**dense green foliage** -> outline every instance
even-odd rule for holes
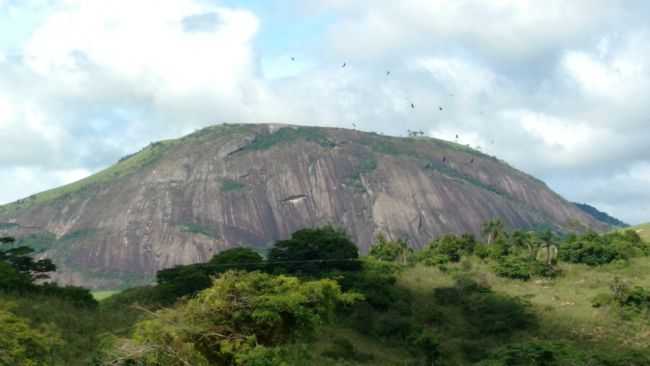
[[[650,261],[646,245],[633,233],[561,235],[547,231],[531,232],[507,231],[497,222],[486,226],[483,240],[467,235],[446,235],[432,241],[420,251],[412,252],[403,240],[391,241],[380,235],[367,258],[359,258],[356,248],[344,232],[330,227],[302,230],[275,244],[267,260],[251,249],[235,248],[218,253],[209,262],[160,270],[157,285],[129,289],[103,300],[98,307],[86,289],[34,284],[30,271],[19,271],[10,261],[0,261],[0,332],[0,365],[6,358],[16,365],[319,365],[323,366],[346,365],[559,365],[632,366],[649,364],[650,342]]]
[[[376,241],[370,249],[369,256],[384,261],[398,261],[403,264],[405,264],[409,255],[414,251],[408,247],[408,243],[404,239],[393,240],[389,240],[382,234],[378,234]]]
[[[451,235],[446,235],[438,239],[433,241],[417,254],[418,261],[430,265],[443,264],[449,262],[459,262],[462,256],[472,254],[477,244],[476,239],[471,235],[466,234],[461,236]]]
[[[14,247],[4,248],[0,247],[0,291],[17,293],[21,294],[32,293],[36,293],[63,298],[79,306],[84,306],[95,307],[97,303],[88,290],[83,288],[72,286],[61,287],[51,283],[39,284],[35,281],[49,279],[48,273],[52,272],[56,270],[56,266],[48,259],[35,260],[32,255],[34,249],[24,246],[12,246]],[[15,242],[14,238],[4,237],[0,239],[0,245],[4,244],[7,245]]]
[[[256,252],[248,248],[239,247],[226,250],[215,255],[209,262],[190,265],[184,265],[162,270],[157,273],[157,278],[158,286],[150,291],[152,296],[161,303],[170,304],[174,302],[181,297],[194,294],[209,287],[212,283],[212,278],[218,274],[231,270],[237,269],[244,270],[257,270],[263,268],[263,258]]]
[[[285,127],[268,134],[257,135],[253,141],[253,142],[243,148],[243,151],[252,151],[269,149],[278,144],[293,142],[300,139],[307,141],[316,143],[324,147],[334,147],[334,143],[329,140],[322,129],[311,127]]]
[[[571,235],[561,244],[559,255],[561,260],[574,263],[582,263],[594,266],[606,264],[618,260],[628,260],[631,258],[647,255],[650,251],[648,244],[643,242],[640,237],[635,231],[629,230],[622,232],[617,232],[601,235],[591,232],[581,235]]]
[[[650,364],[650,356],[637,352],[609,353],[586,350],[572,344],[544,341],[532,341],[504,346],[491,352],[487,359],[477,364],[477,366],[572,366],[577,365],[600,366],[640,366]]]
[[[27,276],[31,281],[48,278],[47,273],[56,270],[56,267],[50,259],[34,260],[33,256],[30,255],[35,251],[31,248],[26,246],[18,246],[7,248],[2,247],[3,244],[7,245],[16,242],[12,237],[0,237],[0,262],[4,262],[16,270],[19,274]]]
[[[292,234],[291,238],[277,242],[269,252],[268,261],[272,264],[274,271],[301,275],[320,276],[324,273],[335,271],[352,271],[360,269],[358,249],[345,232],[330,226],[326,226],[321,228],[300,230]]]
[[[350,304],[360,297],[354,294],[342,292],[335,281],[326,279],[305,282],[293,277],[268,275],[260,272],[235,272],[229,271],[220,276],[211,287],[203,291],[196,297],[183,304],[151,314],[150,318],[136,324],[133,338],[116,343],[116,358],[126,365],[137,362],[141,365],[248,365],[253,359],[262,358],[253,362],[273,361],[266,352],[259,352],[265,348],[283,344],[300,337],[311,335],[316,326],[331,318],[338,303]]]
[[[0,365],[33,366],[51,364],[53,358],[52,353],[55,348],[62,346],[62,341],[54,328],[50,325],[34,326],[26,319],[17,316],[10,311],[16,304],[6,303],[0,301]]]

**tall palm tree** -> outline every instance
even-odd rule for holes
[[[487,239],[487,244],[489,245],[495,240],[503,234],[504,230],[504,226],[502,221],[498,219],[494,219],[488,221],[483,224],[482,229],[482,233]]]
[[[539,245],[538,258],[544,261],[548,265],[550,265],[557,260],[558,250],[557,246],[555,244],[553,233],[549,230],[547,230],[538,235]]]

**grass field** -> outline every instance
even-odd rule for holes
[[[98,301],[101,301],[108,298],[113,295],[120,292],[121,291],[93,291],[92,294],[94,298]]]
[[[481,282],[489,285],[494,291],[528,299],[541,320],[540,334],[547,335],[552,339],[562,337],[586,341],[598,345],[607,345],[618,344],[638,348],[650,348],[650,322],[646,321],[623,320],[606,308],[593,308],[591,301],[596,295],[610,293],[610,285],[617,276],[631,286],[650,287],[650,258],[645,257],[632,260],[628,266],[612,264],[597,268],[575,264],[560,264],[563,275],[555,279],[541,279],[525,281],[506,279],[498,277],[484,264],[478,261],[472,261],[471,275]],[[452,276],[433,267],[418,266],[406,271],[400,279],[402,285],[417,293],[416,298],[423,302],[432,288],[452,285]]]

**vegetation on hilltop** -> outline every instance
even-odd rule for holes
[[[6,213],[10,214],[21,209],[26,209],[36,205],[40,205],[50,203],[62,198],[92,190],[98,186],[129,175],[139,171],[144,168],[153,164],[171,147],[176,144],[177,140],[166,140],[152,143],[137,153],[123,157],[114,165],[93,175],[73,183],[50,190],[39,193],[4,206],[0,206],[0,213]]]
[[[582,203],[574,203],[577,207],[596,219],[609,225],[613,227],[627,228],[627,227],[631,226],[622,221],[613,217],[606,213],[601,211],[590,205]]]

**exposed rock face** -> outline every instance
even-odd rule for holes
[[[245,245],[261,249],[301,228],[330,223],[344,227],[365,253],[379,231],[394,237],[407,237],[412,246],[421,247],[433,238],[444,233],[480,232],[481,222],[500,217],[510,228],[562,227],[572,219],[594,229],[605,229],[604,225],[548,189],[545,184],[495,159],[460,145],[428,138],[396,138],[350,130],[272,125],[223,125],[205,129],[180,139],[155,143],[104,171],[76,183],[0,207],[0,231],[18,236],[39,248],[60,267],[59,281],[97,287],[111,287],[151,279],[157,270],[178,264],[205,261],[215,253],[229,247]]]

